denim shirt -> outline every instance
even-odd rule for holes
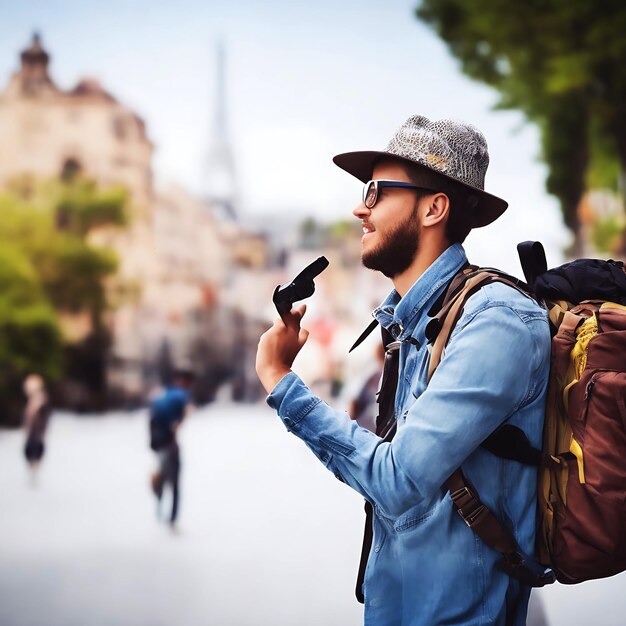
[[[402,343],[396,404],[397,432],[392,442],[385,442],[315,396],[293,371],[283,378],[268,397],[268,404],[276,410],[288,430],[301,439],[335,476],[363,495],[374,507],[374,537],[365,575],[365,624],[378,626],[491,625],[524,625],[530,591],[497,568],[501,556],[483,543],[454,511],[445,481],[459,466],[493,513],[511,529],[521,549],[532,555],[534,548],[536,508],[536,468],[499,458],[479,446],[504,421],[523,429],[533,446],[540,447],[549,367],[550,337],[546,311],[530,298],[499,282],[484,286],[468,300],[431,382],[426,386],[429,352],[425,332],[429,311],[449,281],[467,260],[462,246],[455,244],[448,248],[416,282],[402,299],[394,290],[374,314]]]

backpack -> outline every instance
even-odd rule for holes
[[[455,501],[454,490],[469,490],[456,471],[448,482],[455,507],[473,530],[487,543],[504,554],[503,568],[511,575],[532,586],[542,586],[555,581],[570,584],[611,576],[626,569],[626,271],[622,262],[581,259],[548,271],[543,246],[538,242],[522,242],[517,248],[528,285],[490,268],[466,268],[453,279],[441,309],[434,318],[435,336],[429,369],[429,379],[440,361],[442,352],[467,299],[483,285],[494,281],[503,282],[542,301],[548,310],[552,334],[551,359],[542,449],[533,449],[521,430],[504,424],[481,445],[498,456],[538,466],[538,518],[536,559],[519,553],[511,559],[511,534],[494,518],[473,527],[465,509],[482,511],[478,494],[473,493],[471,504],[464,492],[460,508]]]
[[[501,569],[529,586],[540,587],[555,581],[571,584],[614,575],[626,569],[626,272],[622,262],[581,259],[548,271],[543,246],[538,242],[523,242],[517,246],[527,283],[492,268],[465,267],[452,279],[443,297],[434,306],[426,332],[431,346],[428,381],[440,362],[446,345],[469,297],[486,284],[502,282],[544,303],[549,313],[552,337],[550,372],[542,449],[534,449],[521,429],[504,424],[481,445],[497,456],[538,467],[538,521],[536,555],[522,554],[511,533],[480,500],[479,495],[458,468],[447,481],[454,507],[472,531],[488,545],[502,554]],[[379,415],[377,422],[383,431],[387,430],[395,392],[394,376],[383,374],[379,398]],[[361,586],[371,538],[371,523],[367,519],[356,597],[362,602]],[[377,326],[374,321],[354,344],[353,349]]]
[[[553,569],[559,582],[571,584],[614,575],[626,569],[626,272],[622,262],[581,259],[547,272],[543,247],[537,242],[526,242],[518,246],[526,277],[548,307],[553,334],[551,356],[551,365],[543,439],[543,460],[539,466],[537,554],[539,560]]]

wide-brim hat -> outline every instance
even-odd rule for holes
[[[442,120],[433,122],[422,116],[416,115],[409,118],[396,132],[384,151],[360,151],[338,154],[333,159],[334,163],[363,182],[370,180],[376,163],[386,158],[395,159],[412,164],[412,176],[419,185],[441,191],[465,192],[472,200],[465,204],[472,213],[471,221],[472,228],[485,226],[498,218],[506,210],[508,202],[484,191],[485,176],[489,161],[487,143],[482,133],[473,126],[453,120]]]

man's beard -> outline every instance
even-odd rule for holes
[[[407,270],[415,258],[418,250],[420,229],[417,217],[417,206],[408,219],[398,225],[390,232],[383,237],[381,242],[372,251],[362,253],[362,264],[367,268],[379,271],[389,278],[393,278]]]

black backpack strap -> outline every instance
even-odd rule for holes
[[[514,460],[523,464],[533,466],[539,466],[545,455],[541,450],[532,446],[526,434],[518,427],[508,424],[503,424],[486,439],[480,446],[500,458]]]
[[[359,565],[355,590],[356,599],[359,603],[364,604],[363,582],[364,582],[365,573],[373,539],[373,507],[369,501],[365,501],[365,523],[361,555]]]
[[[517,245],[518,254],[524,275],[529,286],[533,288],[537,277],[547,271],[547,262],[544,247],[539,241],[524,241]]]
[[[391,441],[396,433],[397,422],[395,415],[395,399],[398,379],[400,342],[396,341],[386,328],[381,327],[381,340],[386,352],[380,386],[377,396],[378,412],[376,419],[376,434],[385,441]],[[358,602],[364,603],[363,585],[367,563],[371,549],[373,538],[373,508],[370,502],[366,501],[365,506],[366,515],[362,548],[356,584],[355,593]],[[375,326],[370,325],[369,333]]]
[[[386,441],[391,441],[395,434],[397,426],[395,411],[395,400],[398,382],[399,362],[399,353],[401,342],[395,341],[391,333],[386,328],[381,327],[382,340],[385,351],[383,370],[379,391],[377,396],[378,410],[376,421],[376,434]]]

